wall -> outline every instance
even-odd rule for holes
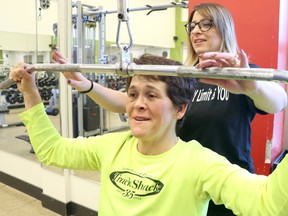
[[[175,27],[176,33],[175,35],[177,39],[175,39],[175,48],[171,48],[170,51],[171,55],[170,58],[177,60],[181,62],[184,62],[185,60],[184,51],[183,53],[184,44],[186,44],[188,39],[188,36],[184,27],[184,24],[187,23],[188,17],[188,11],[187,9],[177,8],[176,11]]]
[[[40,5],[38,0],[34,0],[16,1],[17,3],[15,6],[15,1],[6,0],[1,0],[0,15],[0,33],[5,32],[27,34],[35,35],[36,34],[53,36],[54,34],[52,27],[54,23],[57,23],[58,16],[57,13],[58,1],[54,0],[50,0],[50,8],[44,10],[42,9],[40,14],[38,9]],[[153,12],[148,15],[149,10],[131,12],[129,13],[131,29],[134,41],[135,44],[168,48],[172,48],[175,46],[173,38],[175,34],[175,26],[174,22],[175,18],[175,8],[169,8],[171,9]],[[117,13],[115,13],[106,15],[106,31],[107,33],[106,40],[111,41],[115,43],[118,23]],[[82,0],[82,4],[94,5],[97,7],[102,6],[105,11],[117,10],[117,1],[113,0],[100,0],[96,2],[93,0]],[[143,7],[146,5],[166,5],[170,3],[170,1],[164,0],[144,0],[134,0],[128,2],[129,8],[136,8]],[[121,42],[127,42],[128,40],[127,30],[124,22],[121,29]],[[17,40],[13,40],[14,44],[13,50],[17,50],[17,47],[25,46]],[[0,51],[4,45],[2,41],[0,41]]]
[[[0,37],[1,45],[0,49],[4,50],[15,51],[35,51],[37,47],[38,51],[50,51],[50,49],[48,45],[51,44],[51,36],[49,35],[39,35],[23,33],[5,32],[0,32]],[[38,45],[36,48],[36,41],[38,41]]]

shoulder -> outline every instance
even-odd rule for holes
[[[185,164],[189,164],[189,167],[185,167],[189,170],[193,170],[194,173],[201,173],[214,168],[224,166],[230,165],[230,163],[226,158],[215,152],[201,145],[198,141],[194,140],[190,140],[192,141],[186,142],[182,141],[182,151],[179,155],[180,161],[184,162],[186,162],[182,165],[185,166]]]
[[[211,155],[220,156],[220,155],[213,151],[205,147],[200,143],[196,140],[192,140],[187,142],[180,140],[180,143],[183,151],[191,156],[193,156],[193,158],[199,158],[201,161],[203,158],[204,157],[210,157]]]
[[[128,141],[133,140],[136,138],[132,135],[131,131],[126,131],[124,132],[116,132],[108,133],[103,135],[99,135],[94,137],[91,137],[92,140],[97,140],[99,142],[101,140],[103,144],[104,145],[108,145],[106,144],[113,145],[119,145],[117,144],[121,145],[125,143],[126,142],[130,142]]]

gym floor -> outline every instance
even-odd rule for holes
[[[8,186],[0,182],[0,215],[3,216],[20,216],[18,215],[25,216],[57,216],[60,215],[43,207],[42,206],[40,201],[28,195]]]
[[[41,216],[58,216],[58,214],[43,207],[40,201],[35,198],[28,195],[0,182],[0,215],[7,216]],[[21,126],[13,127],[0,128],[0,150],[8,152],[19,155],[28,159],[29,160],[37,160],[34,154],[30,153],[31,148],[28,142],[14,138],[17,136],[25,135],[25,127]],[[9,115],[5,115],[5,120],[7,124],[13,124],[21,121],[17,115],[24,110],[22,109],[11,109]]]

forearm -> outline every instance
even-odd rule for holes
[[[257,88],[257,90],[250,92],[245,95],[249,96],[252,99],[254,103],[257,108],[268,113],[275,113],[279,112],[283,110],[287,107],[287,95],[283,87],[280,85],[276,83],[267,81],[258,81]]]
[[[127,97],[126,93],[125,93],[107,88],[99,84],[94,82],[93,89],[86,95],[88,96],[98,104],[102,107],[108,110],[119,113],[125,113],[127,109],[125,109]],[[79,91],[86,91],[90,89],[91,83],[88,79],[79,72],[78,73],[74,72],[64,72],[63,74],[68,81],[68,84],[73,87]],[[55,50],[53,52],[53,57],[57,62],[61,64],[65,64],[69,62],[62,54]]]
[[[94,83],[93,89],[86,95],[89,96],[89,97],[102,107],[110,111],[112,111],[118,113],[126,113],[125,106],[127,98],[127,97],[126,93],[107,88],[96,83]]]
[[[42,100],[37,88],[34,89],[28,93],[26,92],[23,93],[24,102],[25,106],[26,111],[27,110],[42,102]]]

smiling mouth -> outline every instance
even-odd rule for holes
[[[148,118],[140,117],[135,117],[134,119],[137,121],[145,121],[150,120]]]
[[[197,39],[199,40],[195,40],[194,43],[196,44],[201,43],[207,41],[203,39]]]

